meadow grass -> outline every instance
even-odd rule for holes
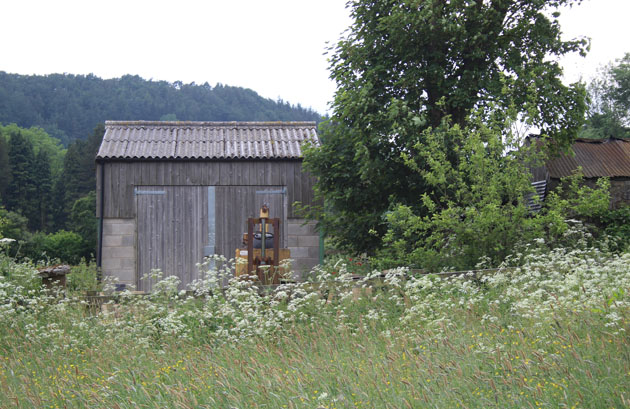
[[[18,289],[0,280],[2,303],[0,334],[0,407],[187,408],[491,408],[620,408],[630,406],[630,351],[628,338],[630,305],[630,255],[615,256],[588,249],[581,251],[558,251],[529,258],[522,267],[481,278],[470,276],[442,279],[433,276],[409,277],[404,269],[391,271],[382,284],[369,277],[358,283],[349,279],[342,264],[318,273],[324,284],[310,283],[288,286],[262,296],[251,282],[232,282],[227,291],[217,291],[215,275],[210,274],[196,286],[196,298],[177,292],[177,282],[167,282],[151,297],[122,296],[117,306],[95,315],[80,299],[33,291],[25,271]]]

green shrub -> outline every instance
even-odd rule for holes
[[[384,216],[388,229],[383,238],[383,245],[377,253],[377,265],[382,268],[406,266],[436,271],[444,268],[461,270],[474,268],[483,259],[488,266],[497,266],[516,250],[538,239],[549,248],[573,245],[565,235],[569,229],[569,219],[575,218],[592,223],[609,205],[609,180],[599,180],[595,189],[585,186],[579,172],[563,181],[564,191],[550,193],[542,210],[536,213],[530,212],[526,198],[533,192],[529,167],[540,160],[541,152],[535,152],[532,147],[519,146],[518,140],[511,140],[499,129],[480,124],[476,128],[464,129],[446,124],[439,128],[425,131],[420,142],[404,158],[410,168],[420,173],[428,187],[415,205],[401,204],[394,205]],[[453,148],[449,145],[448,140],[462,140],[462,144]]]
[[[72,267],[71,272],[67,277],[66,287],[69,291],[82,293],[86,291],[96,291],[100,290],[102,286],[98,281],[98,277],[96,264],[93,260],[87,261],[83,259],[76,265]]]
[[[600,222],[604,229],[605,233],[615,240],[615,244],[613,245],[613,249],[618,251],[626,249],[630,244],[630,206],[626,206],[621,208],[613,210],[609,210],[601,214]]]
[[[34,233],[24,245],[21,255],[25,256],[34,261],[38,262],[40,261],[49,262],[53,260],[74,265],[79,264],[82,259],[89,259],[91,255],[84,240],[78,233],[62,230],[54,233],[48,234],[40,232]]]

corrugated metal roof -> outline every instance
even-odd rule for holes
[[[96,159],[295,159],[302,158],[302,144],[319,144],[315,122],[189,122],[129,121],[106,121],[104,137]]]
[[[574,156],[563,154],[546,162],[546,166],[551,178],[560,178],[570,176],[581,165],[585,177],[589,178],[604,177],[630,177],[630,140],[611,138],[603,140],[579,139],[572,145]]]

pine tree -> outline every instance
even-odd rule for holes
[[[0,134],[0,205],[5,204],[5,194],[8,187],[11,181],[11,173],[9,163],[9,147],[4,135]]]
[[[19,212],[28,219],[29,228],[36,227],[39,214],[37,202],[35,180],[33,169],[35,158],[32,144],[18,131],[11,134],[9,144],[9,166],[12,180],[7,189],[5,202],[8,210]]]
[[[52,195],[52,184],[50,160],[49,156],[42,150],[40,150],[35,158],[35,162],[33,167],[34,175],[36,181],[35,190],[37,201],[39,218],[35,227],[38,230],[44,231],[48,230],[51,211]]]

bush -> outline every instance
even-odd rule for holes
[[[615,240],[615,244],[613,246],[613,250],[622,251],[626,249],[630,246],[630,206],[626,206],[621,208],[604,212],[600,217],[600,223],[603,227],[606,234]]]
[[[531,174],[527,164],[536,164],[541,153],[519,145],[517,140],[511,141],[498,130],[482,125],[471,130],[445,125],[437,129],[425,131],[421,140],[405,158],[408,166],[421,174],[429,187],[414,206],[402,204],[395,205],[383,217],[389,229],[383,238],[383,245],[377,254],[377,265],[382,268],[401,266],[422,268],[433,271],[445,268],[461,270],[474,268],[483,259],[487,265],[497,266],[518,248],[539,238],[549,247],[571,246],[564,237],[569,228],[568,219],[572,218],[592,222],[608,207],[610,183],[605,179],[599,181],[596,188],[585,187],[579,172],[563,181],[564,191],[550,193],[541,212],[534,213],[529,210],[527,199],[532,193]],[[462,144],[453,149],[448,145],[448,140],[461,140]]]
[[[60,262],[75,265],[80,263],[82,259],[89,259],[91,255],[85,241],[78,233],[62,230],[54,233],[48,234],[40,232],[35,233],[25,244],[23,250],[23,255],[36,262],[41,261],[48,262],[51,260],[57,260]]]
[[[72,267],[71,272],[67,277],[66,287],[69,291],[74,292],[97,291],[101,290],[102,285],[98,281],[97,268],[94,261],[81,260],[79,264]]]

